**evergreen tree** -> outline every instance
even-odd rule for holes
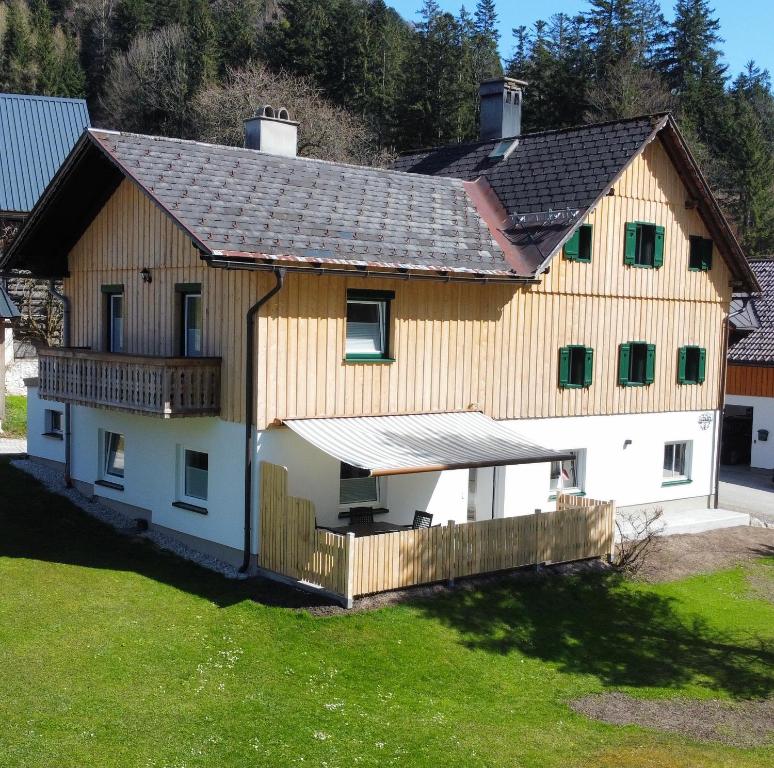
[[[36,93],[44,95],[60,95],[60,79],[61,71],[59,58],[55,46],[51,14],[47,4],[44,0],[34,0],[32,7],[32,23],[34,34],[34,56],[36,63],[37,74]]]
[[[634,0],[588,0],[590,9],[584,14],[588,44],[595,51],[596,73],[598,78],[603,79],[608,70],[622,60],[633,56],[636,49],[635,40],[635,27]]]
[[[141,34],[145,34],[150,30],[153,18],[153,12],[149,0],[120,0],[116,4],[111,23],[112,42],[115,49],[126,51],[137,36]]]
[[[60,59],[60,73],[59,77],[60,87],[60,95],[72,98],[83,98],[86,94],[86,78],[85,73],[80,63],[77,42],[73,35],[65,35],[63,48]]]
[[[33,42],[29,26],[29,13],[26,4],[21,0],[14,0],[7,6],[5,22],[5,29],[2,41],[2,58],[0,62],[0,86],[3,90],[16,93],[25,93],[33,91],[35,86],[35,74],[33,70]]]
[[[230,67],[241,67],[259,54],[259,29],[264,5],[262,0],[220,0],[213,8],[213,13],[217,35],[218,69],[220,76],[224,77]],[[271,58],[268,51],[264,54],[267,59]]]
[[[474,75],[477,82],[501,76],[503,72],[502,65],[498,51],[498,45],[500,36],[497,26],[498,17],[494,0],[478,0],[474,16],[474,44],[473,48],[474,62]]]
[[[523,25],[512,29],[513,43],[513,54],[507,63],[506,74],[510,77],[518,79],[524,79],[528,63],[528,55],[530,43],[529,33],[527,27]]]
[[[658,0],[635,0],[632,4],[632,16],[634,55],[638,63],[642,65],[650,65],[661,60],[664,54],[664,47],[668,39],[667,24],[660,7]]]
[[[684,130],[707,149],[691,145],[698,152],[706,151],[710,164],[704,169],[713,181],[720,183],[723,163],[717,160],[723,144],[732,128],[731,108],[725,91],[726,67],[721,64],[719,21],[714,18],[706,0],[677,0],[674,20],[671,26],[670,44],[665,48],[661,69],[667,84],[677,99],[679,117]]]
[[[210,10],[210,3],[206,0],[190,0],[188,15],[186,50],[186,68],[188,79],[188,88],[189,94],[192,98],[198,90],[208,83],[215,77],[217,69],[216,31]]]

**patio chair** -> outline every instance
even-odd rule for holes
[[[372,508],[368,507],[354,507],[349,510],[350,525],[374,524],[374,512]]]
[[[411,527],[414,529],[430,528],[432,523],[433,515],[425,511],[415,510],[413,522]]]

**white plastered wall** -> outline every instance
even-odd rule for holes
[[[506,421],[521,435],[544,446],[560,450],[584,450],[581,484],[587,496],[603,500],[614,499],[619,507],[654,504],[709,496],[714,493],[715,458],[718,418],[716,410],[662,413]],[[552,510],[556,506],[550,499],[550,464],[510,466],[504,470],[503,511],[506,516],[531,512],[535,509]],[[690,484],[663,486],[663,452],[665,442],[690,441]]]
[[[774,469],[774,398],[726,395],[726,404],[748,407],[753,409],[752,439],[751,454],[751,466],[756,468],[769,469]],[[768,440],[764,441],[758,438],[758,432],[761,428],[769,431]]]

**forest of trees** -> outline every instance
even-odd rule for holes
[[[105,127],[233,143],[241,142],[241,123],[259,103],[283,104],[301,123],[301,154],[365,163],[381,164],[396,150],[476,139],[478,81],[503,74],[525,80],[524,130],[533,131],[672,110],[750,257],[774,252],[774,99],[769,73],[750,61],[742,73],[729,73],[723,63],[721,27],[708,0],[676,0],[673,20],[667,23],[656,0],[580,0],[577,15],[557,14],[530,27],[517,26],[510,41],[499,40],[495,0],[479,0],[455,15],[442,11],[435,0],[425,0],[415,20],[406,21],[382,0],[12,0],[0,3],[0,91],[87,97],[94,123]]]

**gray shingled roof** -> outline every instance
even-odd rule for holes
[[[522,215],[569,209],[577,214],[554,226],[516,226],[511,234],[513,242],[525,252],[525,258],[535,269],[539,268],[623,169],[666,121],[664,114],[606,123],[523,135],[507,158],[490,159],[489,155],[501,141],[496,140],[443,147],[404,155],[393,164],[396,169],[413,173],[473,180],[485,176],[512,219]]]
[[[761,324],[747,335],[730,346],[728,357],[730,361],[738,363],[774,364],[774,257],[749,262],[751,267],[757,278],[761,288],[761,294],[752,298],[755,313]]]
[[[166,138],[92,130],[89,135],[132,178],[191,234],[206,254],[226,257],[460,272],[513,276],[512,268],[467,194],[461,179],[435,178],[302,158],[287,158],[252,150]]]

